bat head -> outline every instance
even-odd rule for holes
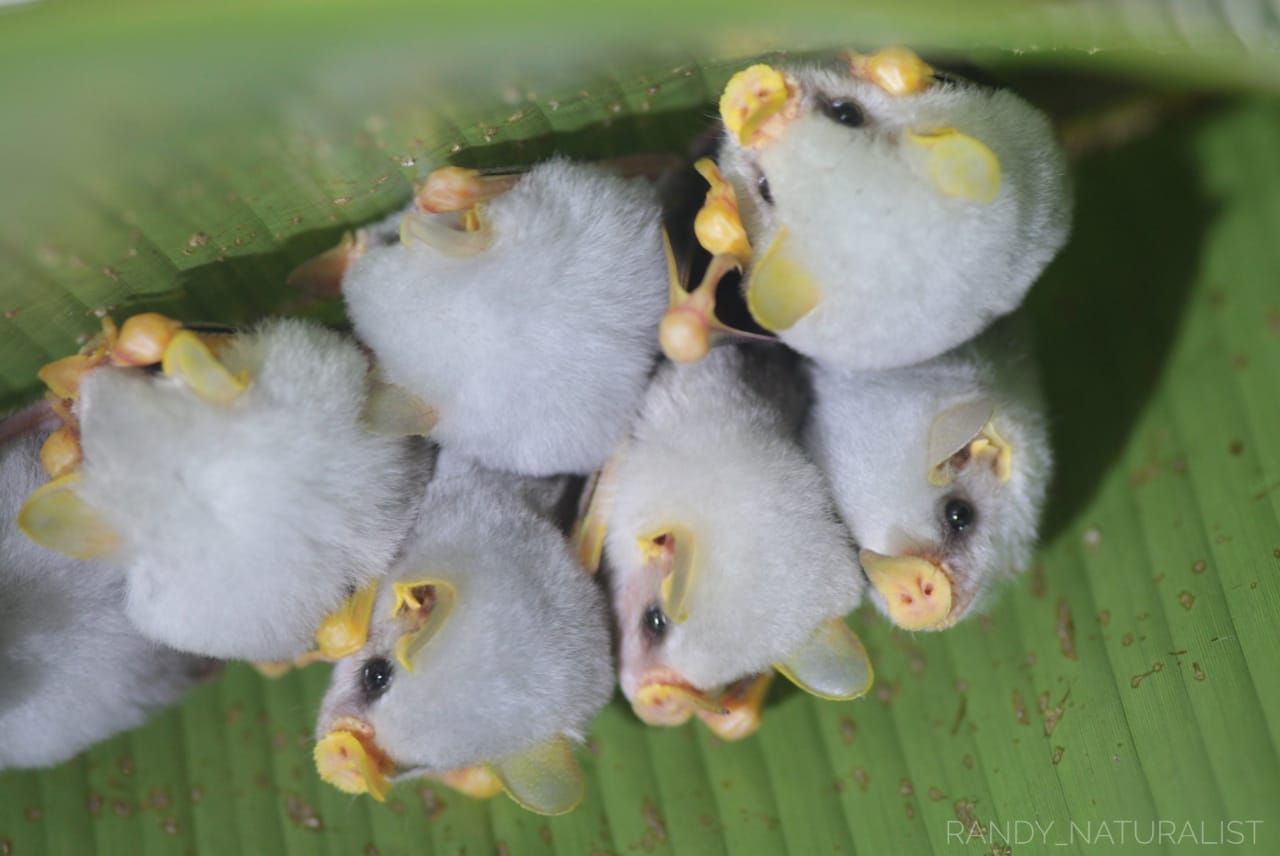
[[[1029,564],[1051,469],[1051,456],[1042,405],[1029,362],[1015,358],[997,360],[979,343],[916,367],[873,373],[840,373],[821,368],[813,371],[816,401],[808,431],[809,447],[831,482],[838,506],[861,549],[860,558],[872,585],[870,596],[875,606],[895,623],[910,630],[944,629],[970,614],[997,586]]]
[[[665,366],[653,383],[639,426],[612,471],[605,547],[619,632],[620,684],[640,716],[653,724],[677,724],[698,709],[716,711],[720,692],[734,681],[776,668],[784,671],[797,654],[827,641],[820,631],[830,622],[840,622],[860,601],[862,581],[853,548],[834,512],[820,473],[806,458],[773,405],[743,378],[743,353],[722,347],[698,364]],[[788,675],[822,695],[850,697],[865,689],[863,685],[823,691],[809,674],[792,670]],[[822,652],[831,660],[858,658],[844,637]]]
[[[318,722],[317,762],[323,777],[345,790],[383,796],[392,778],[446,772],[488,764],[517,801],[536,811],[554,814],[572,807],[576,765],[562,749],[547,762],[548,747],[580,738],[589,720],[611,696],[613,681],[605,596],[572,557],[562,536],[500,483],[500,476],[476,472],[470,477],[437,479],[428,489],[421,522],[392,569],[381,579],[366,647],[336,664]]]
[[[917,363],[957,346],[1018,306],[1026,291],[1063,244],[1069,228],[1070,198],[1062,152],[1046,116],[1008,91],[990,89],[934,72],[908,51],[892,50],[869,56],[849,55],[832,64],[749,68],[730,82],[720,105],[727,127],[719,166],[733,184],[755,254],[745,282],[748,305],[756,320],[806,356],[846,369],[881,369]]]

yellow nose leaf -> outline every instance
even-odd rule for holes
[[[820,301],[820,291],[806,270],[792,258],[787,249],[788,232],[782,228],[764,254],[752,268],[748,280],[746,297],[749,312],[760,325],[771,331],[786,331],[812,310]]]
[[[921,148],[925,152],[927,174],[938,190],[947,195],[986,205],[997,197],[1001,184],[1001,171],[998,159],[991,149],[978,140],[951,127],[925,133],[908,132],[906,136],[911,143]]]
[[[350,731],[332,731],[318,742],[314,751],[314,758],[320,778],[347,794],[369,793],[378,801],[383,801],[392,786],[383,768],[388,764],[384,760],[372,758],[363,743]]]
[[[118,536],[94,509],[76,493],[75,487],[81,480],[80,473],[73,473],[52,481],[33,492],[21,508],[17,517],[18,528],[33,541],[45,547],[78,559],[89,559],[111,552],[118,544]]]
[[[174,335],[163,355],[162,370],[166,376],[179,379],[199,397],[212,404],[229,405],[247,388],[244,379],[233,376],[217,359],[207,345],[193,332],[183,329]]]
[[[941,630],[955,622],[950,616],[953,600],[953,588],[950,579],[938,566],[922,558],[911,556],[885,556],[869,550],[862,550],[859,554],[860,560],[872,584],[885,600],[890,619],[901,628],[908,630]]]
[[[757,142],[756,135],[763,124],[781,111],[787,102],[790,93],[784,75],[768,65],[756,64],[736,73],[727,84],[719,103],[721,118],[727,130],[736,136],[741,145],[750,146]]]
[[[851,53],[849,57],[850,70],[856,76],[873,83],[892,95],[899,96],[919,93],[929,87],[933,80],[933,69],[909,49],[902,47],[890,47],[869,55]]]
[[[633,708],[639,717],[648,724],[659,725],[679,725],[698,710],[721,715],[728,712],[718,701],[692,688],[678,684],[656,682],[647,684],[638,691],[633,703]]]

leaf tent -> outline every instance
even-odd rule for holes
[[[640,10],[575,2],[357,5],[338,2],[204,5],[45,3],[0,7],[0,188],[0,399],[7,409],[38,394],[34,371],[97,328],[100,316],[154,309],[183,318],[237,322],[277,311],[339,321],[340,306],[307,300],[283,286],[284,274],[352,228],[400,207],[428,168],[444,163],[524,164],[555,151],[586,157],[652,150],[680,152],[705,124],[723,82],[752,55],[900,41],[994,70],[1055,114],[1074,154],[1077,206],[1074,239],[1029,298],[1052,416],[1058,470],[1038,559],[989,613],[941,635],[904,635],[866,611],[851,618],[877,666],[877,688],[857,703],[820,702],[778,685],[758,736],[728,745],[698,726],[645,729],[618,698],[601,715],[580,755],[587,777],[587,801],[569,817],[541,819],[502,799],[479,804],[428,781],[399,784],[385,805],[346,796],[317,780],[311,763],[313,717],[328,671],[318,666],[271,682],[238,665],[175,708],[53,770],[0,773],[0,853],[875,853],[1092,851],[1194,852],[1218,843],[1271,854],[1280,844],[1280,358],[1280,7],[1263,1],[1068,3],[1008,1],[789,5],[655,2]]]

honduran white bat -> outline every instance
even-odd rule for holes
[[[998,585],[1029,564],[1050,475],[1051,455],[1044,411],[1033,364],[1015,332],[1016,317],[997,324],[977,341],[922,365],[882,372],[839,372],[821,366],[813,369],[815,401],[807,431],[807,445],[829,478],[839,509],[860,547],[862,564],[873,586],[871,601],[896,624],[911,631],[945,629],[979,607]]]
[[[665,364],[653,382],[634,433],[603,471],[580,532],[585,563],[594,564],[593,553],[603,545],[620,637],[620,684],[637,714],[650,724],[677,725],[696,713],[721,736],[734,739],[755,731],[767,676],[776,668],[809,692],[828,698],[853,698],[868,690],[873,676],[864,649],[843,621],[859,603],[864,582],[852,543],[837,516],[819,470],[804,456],[794,432],[805,399],[784,350],[716,348],[704,361],[690,365]]]
[[[392,568],[380,580],[366,646],[336,664],[319,716],[315,757],[321,777],[345,791],[384,798],[393,780],[425,775],[437,776],[475,796],[488,795],[500,787],[525,808],[548,815],[570,811],[583,796],[583,782],[570,748],[612,694],[614,683],[606,600],[602,591],[574,558],[562,534],[531,503],[525,480],[481,469],[447,450],[422,502],[419,524]]]
[[[23,508],[19,524],[35,541],[80,558],[98,557],[127,571],[127,616],[149,637],[185,651],[226,658],[286,660],[307,652],[326,617],[347,615],[345,625],[359,625],[369,603],[363,587],[387,568],[407,530],[431,460],[421,440],[371,434],[383,410],[364,355],[351,340],[311,323],[276,319],[244,333],[204,340],[189,330],[173,329],[160,347],[161,371],[106,365],[79,371],[72,390],[81,463],[34,493]],[[119,338],[130,341],[128,323]]]

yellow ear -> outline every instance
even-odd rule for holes
[[[682,623],[688,619],[688,599],[696,573],[695,554],[695,539],[691,530],[681,525],[671,525],[638,539],[643,554],[667,565],[661,585],[661,593],[664,611],[673,622]]]
[[[426,248],[452,258],[467,258],[476,256],[488,249],[493,239],[492,231],[472,210],[464,221],[467,228],[456,228],[438,216],[413,212],[405,215],[401,220],[399,233],[402,244],[410,248]]]
[[[784,661],[775,664],[775,669],[808,693],[828,700],[850,700],[860,697],[869,691],[874,681],[874,672],[866,651],[860,640],[840,617],[822,623],[810,639]]]
[[[165,350],[162,360],[162,371],[167,376],[179,379],[197,396],[212,404],[227,405],[234,401],[246,388],[245,378],[233,376],[215,356],[208,346],[192,331],[180,330],[173,336]]]
[[[394,596],[393,616],[409,623],[409,627],[398,639],[395,648],[396,660],[408,671],[414,671],[413,663],[418,654],[443,627],[456,604],[456,591],[450,583],[435,578],[411,582],[400,581],[393,583]]]
[[[959,404],[935,416],[930,433],[927,479],[932,486],[944,486],[953,482],[959,471],[978,462],[989,464],[1000,482],[1008,481],[1012,474],[1012,445],[999,434],[994,425],[995,404],[991,399],[983,398]]]
[[[789,250],[789,232],[783,226],[760,259],[752,266],[747,283],[746,299],[749,312],[760,325],[771,331],[785,331],[810,312],[819,302],[821,293],[806,270],[792,256]]]
[[[362,423],[370,433],[388,436],[429,435],[438,418],[434,408],[402,387],[375,379],[371,382],[362,414]]]
[[[976,139],[953,128],[945,128],[923,133],[907,132],[906,138],[925,153],[926,169],[930,179],[941,193],[986,205],[997,197],[1001,183],[1001,171],[998,159],[988,146]]]
[[[566,739],[562,737],[554,737],[515,756],[504,759],[491,765],[509,796],[523,808],[541,815],[560,815],[569,813],[582,801],[585,791],[582,772]]]
[[[326,659],[336,660],[354,653],[365,645],[378,589],[378,579],[346,598],[340,607],[323,620],[315,635],[318,649]]]
[[[612,459],[588,481],[579,503],[577,518],[569,537],[569,543],[583,568],[590,574],[594,575],[600,567],[607,528],[607,507],[613,483],[614,465]]]
[[[81,480],[80,473],[73,473],[50,482],[33,492],[19,511],[16,522],[19,530],[37,544],[77,559],[89,559],[110,553],[119,543],[119,537],[94,508],[76,493],[75,488]]]

